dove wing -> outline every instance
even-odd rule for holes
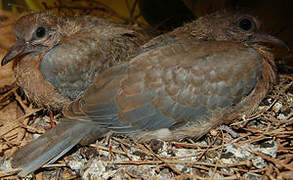
[[[115,132],[124,133],[147,131],[152,131],[164,128],[170,128],[190,122],[200,124],[205,123],[209,114],[211,114],[218,109],[232,108],[244,98],[252,92],[261,75],[263,64],[263,57],[254,50],[246,47],[237,43],[223,42],[177,41],[168,41],[143,49],[132,58],[130,62],[122,65],[111,68],[100,75],[96,80],[94,84],[89,87],[82,98],[75,101],[65,108],[63,112],[68,117],[72,119],[89,120],[96,122],[97,126],[105,127]]]

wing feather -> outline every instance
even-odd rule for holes
[[[84,116],[116,132],[134,132],[155,130],[174,127],[179,124],[183,125],[191,122],[197,124],[205,123],[210,114],[214,114],[221,109],[231,109],[251,92],[260,78],[263,65],[263,57],[252,49],[237,43],[221,42],[179,41],[178,42],[170,41],[170,43],[163,42],[161,46],[157,44],[155,48],[150,48],[133,57],[130,62],[119,67],[110,69],[103,74],[98,78],[81,99],[85,101],[81,107],[81,111],[84,112]],[[106,85],[107,80],[112,80]]]

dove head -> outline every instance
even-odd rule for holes
[[[17,39],[18,40],[22,40],[26,42],[29,42],[35,45],[41,45],[46,46],[50,45],[48,41],[52,41],[52,37],[54,37],[54,33],[56,33],[57,29],[58,18],[56,16],[46,13],[37,13],[35,14],[31,14],[21,17],[16,23],[14,27],[14,33]]]
[[[285,47],[287,48],[286,44],[282,41],[262,31],[262,24],[260,20],[254,16],[244,13],[238,12],[220,11],[200,18],[188,25],[192,35],[197,39],[208,40],[224,41],[243,42],[249,44],[257,44],[268,43],[274,45]]]
[[[3,59],[1,63],[2,66],[6,64],[13,59],[22,55],[33,53],[41,53],[49,49],[58,44],[61,38],[61,37],[65,35],[61,33],[60,29],[64,23],[64,19],[48,13],[36,13],[32,14],[29,14],[22,17],[16,21],[14,28],[14,33],[16,37],[17,41],[9,50],[5,57]]]

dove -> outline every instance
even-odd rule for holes
[[[11,162],[13,167],[19,169],[18,176],[24,176],[36,170],[42,166],[56,161],[78,143],[86,145],[93,142],[107,134],[124,134],[139,142],[143,142],[153,139],[174,140],[186,137],[200,137],[209,132],[210,129],[231,121],[244,115],[249,115],[259,104],[275,81],[276,75],[273,55],[267,45],[285,46],[284,42],[261,31],[261,22],[254,16],[242,13],[221,11],[203,17],[167,33],[154,38],[142,46],[126,59],[121,56],[117,57],[122,63],[108,67],[97,75],[75,95],[74,90],[75,82],[83,81],[80,71],[68,76],[73,70],[58,68],[68,61],[58,56],[58,47],[50,45],[39,47],[34,51],[28,52],[24,50],[19,51],[19,44],[14,45],[2,61],[2,66],[15,57],[19,57],[18,62],[18,70],[19,82],[23,81],[25,71],[20,69],[25,67],[39,75],[25,85],[18,83],[23,89],[28,89],[41,81],[49,84],[59,94],[57,98],[69,96],[69,100],[60,102],[64,119],[53,128],[47,131],[37,139],[20,148],[13,154]],[[16,23],[16,37],[21,41],[31,44],[25,31],[19,35],[18,26],[31,17],[25,17]],[[36,90],[27,90],[38,104],[43,102],[37,99],[47,94]],[[65,52],[72,54],[76,49],[70,42]],[[41,60],[41,64],[33,66],[29,62],[31,58]],[[55,93],[44,99],[55,99]],[[86,66],[90,72],[94,66]],[[90,57],[99,56],[99,52]],[[68,91],[64,91],[64,87],[68,87]],[[27,29],[34,29],[33,26]],[[25,24],[35,24],[30,22]],[[107,41],[103,44],[107,46]]]
[[[140,46],[150,39],[151,35],[141,29],[135,29],[129,26],[115,23],[103,18],[92,16],[74,16],[70,17],[54,15],[46,12],[25,15],[16,22],[14,29],[14,33],[17,40],[16,44],[12,47],[2,61],[2,66],[14,58],[18,59],[14,69],[17,84],[22,88],[30,100],[39,106],[55,110],[61,109],[64,105],[81,96],[86,88],[92,83],[97,75],[109,67],[122,62]]]

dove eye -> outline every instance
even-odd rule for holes
[[[249,32],[254,31],[256,27],[256,25],[254,21],[249,17],[242,17],[242,18],[238,20],[238,27],[239,27],[243,30]]]
[[[46,35],[46,29],[45,28],[41,26],[42,27],[39,27],[36,29],[35,34],[36,38],[39,38],[37,39],[42,38]]]

